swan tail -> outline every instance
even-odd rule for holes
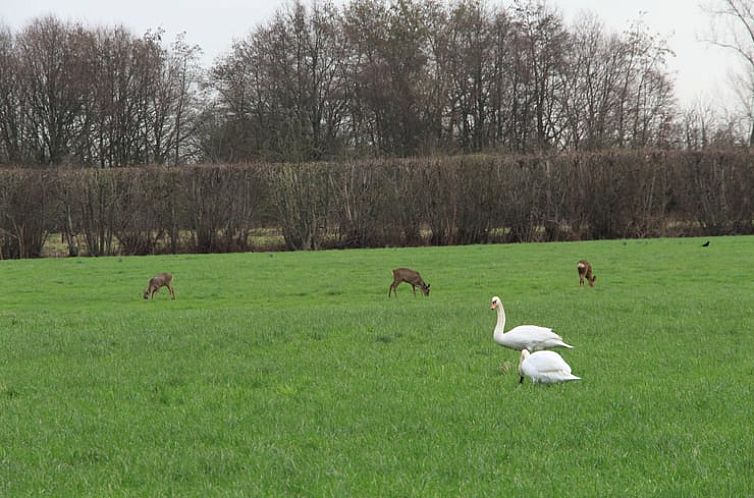
[[[551,341],[553,343],[548,347],[561,347],[569,349],[573,348],[574,347],[564,342],[563,338],[559,335],[553,330],[552,332],[555,334],[555,338]]]
[[[573,346],[566,343],[562,340],[556,339],[555,340],[547,341],[540,349],[562,348],[573,349]]]

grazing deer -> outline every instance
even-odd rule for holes
[[[172,299],[175,299],[175,294],[172,285],[173,275],[170,273],[163,272],[151,278],[147,288],[144,292],[144,299],[150,299],[163,287],[167,288]]]
[[[577,265],[577,268],[579,276],[579,286],[583,288],[585,279],[589,282],[589,286],[593,287],[596,280],[596,275],[593,274],[592,266],[588,261],[584,260],[580,260]]]
[[[412,287],[414,296],[416,296],[416,288],[418,285],[425,296],[428,296],[430,291],[430,285],[424,282],[419,273],[413,270],[406,268],[397,268],[392,270],[393,276],[393,281],[390,286],[388,295],[390,298],[391,292],[395,294],[397,298],[397,291],[396,289],[399,284],[403,282],[409,283]]]

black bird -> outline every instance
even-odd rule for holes
[[[710,241],[708,240],[702,244],[702,247],[708,247],[710,245]]]

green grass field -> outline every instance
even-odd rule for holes
[[[754,494],[754,237],[720,237],[703,249],[700,239],[680,239],[314,252],[1,261],[0,275],[0,497],[211,496],[341,496],[742,497]],[[492,342],[495,313],[488,308],[491,296],[500,295],[508,315],[507,329],[525,322],[552,327],[576,348],[561,353],[583,381],[553,386],[518,384],[517,354]],[[433,287],[430,298],[412,297],[410,286],[399,286],[397,299],[386,297],[394,266],[416,267]],[[153,302],[140,297],[150,275],[161,271],[174,272],[177,301],[170,301],[164,289]],[[589,258],[598,277],[596,289],[579,289],[575,262]]]

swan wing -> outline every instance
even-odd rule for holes
[[[520,325],[510,330],[509,333],[515,331],[522,333],[528,334],[538,338],[552,338],[561,339],[563,338],[556,333],[550,328],[534,325]]]
[[[531,354],[527,360],[527,363],[531,363],[534,368],[539,371],[565,371],[569,373],[571,372],[571,368],[565,361],[560,354],[552,351],[542,351]]]
[[[557,347],[571,348],[572,347],[564,342],[562,337],[549,328],[532,325],[522,325],[514,328],[504,334],[498,342],[503,345],[510,348],[520,350],[525,348],[532,352],[535,351]]]
[[[516,350],[528,349],[530,351],[541,348],[534,347],[541,342],[544,336],[539,332],[534,331],[524,326],[520,326],[502,334],[495,334],[494,339],[501,345]]]

